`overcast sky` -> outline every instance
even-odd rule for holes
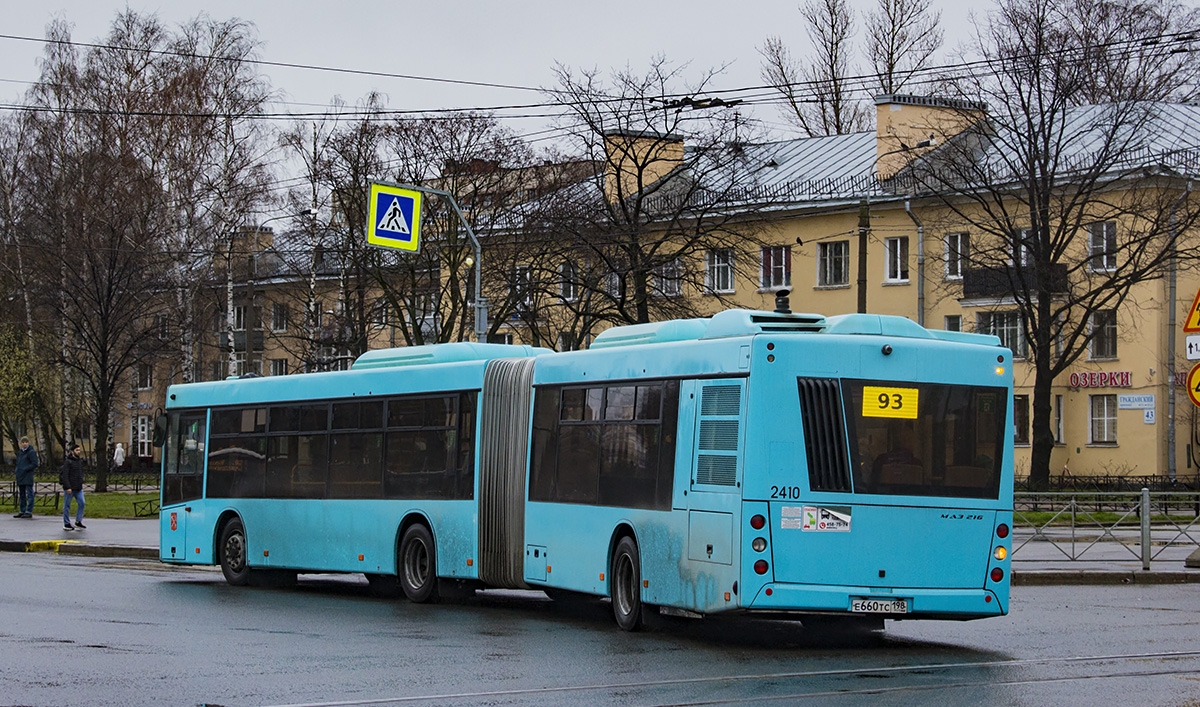
[[[73,40],[90,42],[103,38],[117,12],[125,7],[155,14],[172,26],[194,17],[202,9],[214,18],[240,17],[255,23],[262,43],[261,58],[271,61],[535,87],[554,85],[554,62],[574,67],[631,67],[641,71],[655,55],[690,64],[694,74],[711,67],[727,66],[714,87],[731,88],[761,85],[758,49],[768,35],[777,34],[799,55],[807,45],[796,0],[752,0],[742,3],[611,0],[601,3],[574,3],[561,0],[470,0],[421,3],[309,0],[206,0],[202,3],[93,0],[46,0],[39,2],[6,2],[2,34],[41,38],[50,19],[61,16],[73,25]],[[529,92],[272,67],[263,69],[286,102],[324,106],[337,94],[351,104],[373,89],[382,92],[393,110],[497,106],[538,102],[542,96]],[[0,38],[0,95],[5,103],[17,100],[37,75],[42,43]],[[933,0],[941,13],[947,51],[971,33],[968,12],[987,13],[991,0]],[[861,17],[875,0],[849,0]],[[521,132],[538,130],[537,120],[512,125]],[[779,124],[777,112],[761,111],[757,117]],[[293,105],[280,108],[304,112],[312,107]]]

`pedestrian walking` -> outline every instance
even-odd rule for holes
[[[30,444],[28,437],[21,437],[19,444],[20,448],[16,455],[15,474],[18,491],[18,513],[13,516],[17,518],[33,518],[35,487],[35,471],[39,464],[39,458],[36,451]]]
[[[113,466],[115,470],[119,470],[123,468],[126,458],[122,443],[116,443],[113,459]]]
[[[63,512],[64,530],[85,529],[82,519],[84,514],[85,502],[83,490],[83,465],[81,457],[81,446],[76,442],[71,448],[60,470],[59,482],[64,489]],[[76,502],[76,518],[75,525],[71,524],[70,513],[72,497]]]

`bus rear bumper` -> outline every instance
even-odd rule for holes
[[[743,609],[752,612],[823,612],[872,616],[899,620],[908,619],[941,619],[964,620],[1006,615],[1007,591],[1003,596],[989,589],[910,589],[898,588],[887,591],[866,587],[806,585],[782,583],[771,583],[763,586]],[[907,600],[907,610],[862,614],[851,612],[852,600],[863,598],[874,600],[874,606],[897,609],[895,600]]]

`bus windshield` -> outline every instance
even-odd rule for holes
[[[850,446],[854,489],[855,493],[961,497],[998,499],[1006,416],[1006,393],[1005,388],[857,380],[843,380],[843,396]]]

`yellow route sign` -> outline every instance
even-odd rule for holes
[[[396,185],[381,183],[372,183],[370,190],[370,196],[367,229],[367,241],[369,245],[386,248],[397,249],[417,253],[420,249],[420,238],[421,192]]]
[[[918,419],[918,405],[919,389],[915,388],[883,387],[863,386],[863,404],[862,413],[863,417],[879,417],[909,419]]]
[[[1188,375],[1186,383],[1189,397],[1194,405],[1200,408],[1200,362],[1192,367]]]
[[[1198,290],[1191,307],[1184,321],[1183,331],[1186,333],[1200,333],[1200,290]]]

